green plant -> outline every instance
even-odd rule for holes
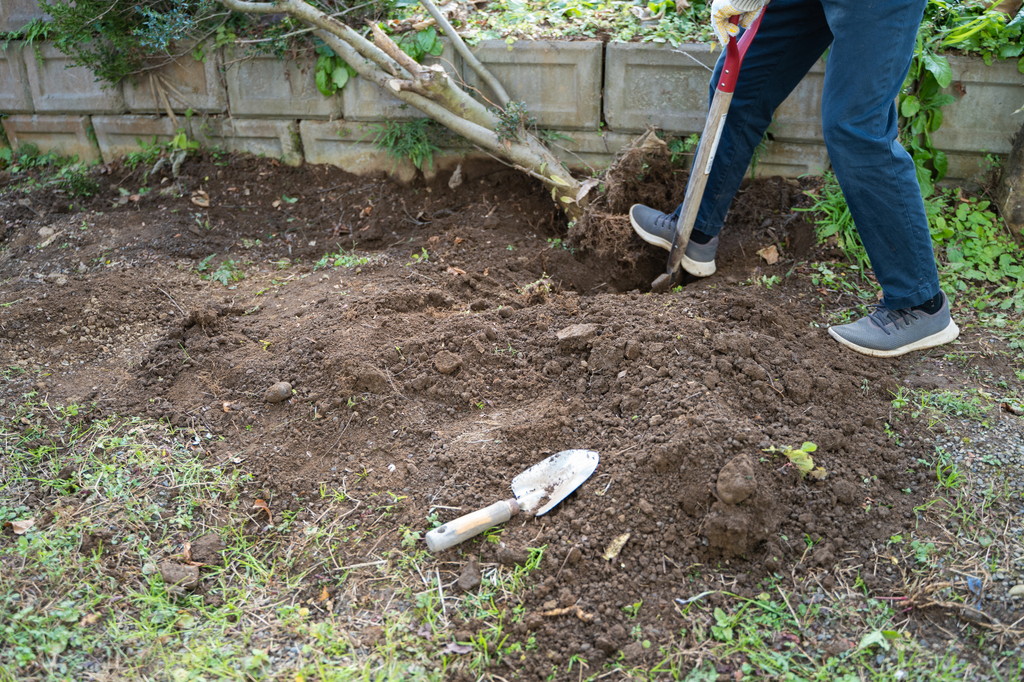
[[[496,111],[499,121],[495,131],[500,141],[514,141],[520,139],[525,132],[534,130],[536,126],[536,119],[528,113],[525,103],[520,101],[509,101],[503,109]]]
[[[817,189],[805,192],[814,201],[810,207],[794,209],[798,211],[807,211],[812,213],[817,239],[822,242],[832,239],[850,262],[854,263],[861,272],[866,272],[870,266],[869,260],[862,244],[851,214],[835,176],[832,172],[825,172],[822,177],[822,185]]]
[[[57,48],[72,57],[75,64],[89,68],[98,78],[109,83],[116,83],[146,67],[149,58],[157,54],[165,54],[173,43],[195,38],[212,31],[226,20],[226,15],[215,0],[140,0],[136,2],[110,2],[106,0],[78,0],[74,3],[51,0],[45,0],[40,4],[52,18],[52,35]]]
[[[216,268],[211,270],[212,261],[217,254],[211,254],[199,262],[196,266],[197,271],[203,279],[218,282],[225,286],[241,280],[245,278],[245,274],[236,261],[229,259],[223,259]]]
[[[327,253],[314,263],[314,271],[324,268],[331,267],[355,268],[371,262],[371,258],[367,256],[359,255],[352,251],[347,252],[343,249],[338,250],[340,251]]]
[[[419,63],[428,56],[440,56],[443,51],[443,45],[435,27],[431,26],[423,30],[403,33],[396,42],[401,49]]]
[[[772,446],[762,451],[772,453],[781,453],[788,459],[790,464],[796,468],[801,478],[809,477],[819,480],[824,479],[827,475],[827,471],[822,467],[816,466],[811,454],[817,450],[817,444],[807,441],[798,448],[785,447],[779,448]]]
[[[441,149],[436,142],[438,134],[438,124],[427,117],[404,122],[392,120],[370,127],[374,134],[373,143],[380,149],[387,152],[389,156],[398,160],[408,160],[418,169],[433,166],[434,155]]]
[[[674,165],[682,167],[688,165],[688,160],[693,154],[699,143],[700,137],[698,133],[694,133],[685,138],[673,138],[668,141],[667,148],[670,155],[670,162]]]
[[[317,40],[315,47],[317,58],[314,70],[314,79],[317,89],[326,97],[331,96],[345,87],[349,80],[356,75],[356,71],[340,57],[335,54],[331,48],[321,41]]]

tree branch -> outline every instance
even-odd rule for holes
[[[445,36],[451,40],[457,52],[462,56],[465,61],[489,88],[496,97],[500,106],[504,108],[511,99],[502,85],[472,52],[452,26],[445,16],[441,13],[432,0],[420,0],[421,4],[435,20]]]

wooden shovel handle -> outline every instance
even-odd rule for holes
[[[514,515],[519,512],[519,504],[512,498],[495,503],[485,508],[471,512],[430,531],[424,537],[429,550],[433,552],[439,552],[473,537],[494,526],[507,521]]]

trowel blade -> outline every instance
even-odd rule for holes
[[[532,466],[515,477],[510,485],[522,512],[539,516],[549,511],[591,476],[599,463],[599,454],[595,451],[579,449],[572,449],[559,452]]]

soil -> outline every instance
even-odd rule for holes
[[[840,349],[824,332],[829,313],[852,306],[854,298],[814,288],[807,263],[831,255],[815,251],[812,229],[793,208],[804,200],[801,183],[772,177],[746,185],[723,233],[718,275],[661,295],[646,294],[665,257],[631,236],[623,207],[636,199],[677,201],[686,176],[669,169],[639,169],[632,187],[622,182],[571,235],[544,190],[519,173],[492,168],[463,169],[463,183],[402,186],[325,167],[289,168],[264,159],[204,157],[184,164],[181,177],[149,176],[116,165],[103,168],[101,193],[84,201],[53,190],[0,196],[0,359],[29,371],[0,388],[12,397],[34,389],[52,403],[95,403],[101,412],[159,418],[221,437],[211,461],[252,474],[251,495],[281,509],[316,514],[321,485],[405,495],[394,523],[424,529],[432,512],[443,521],[508,496],[511,477],[549,454],[574,447],[599,451],[596,474],[546,516],[512,519],[498,544],[472,541],[461,548],[485,561],[521,562],[527,547],[548,546],[545,561],[526,600],[530,612],[577,606],[589,617],[528,618],[514,633],[544,642],[519,672],[550,670],[550,657],[583,653],[594,665],[630,642],[623,604],[642,600],[645,631],[653,640],[669,641],[676,599],[723,587],[742,595],[757,594],[759,581],[776,572],[795,589],[812,572],[827,589],[833,567],[844,560],[874,561],[874,546],[914,527],[914,508],[932,492],[933,470],[919,463],[934,451],[928,434],[905,431],[898,446],[882,429],[890,419],[892,394],[906,377],[931,377],[957,386],[962,370],[937,350],[893,360],[870,359]],[[824,479],[803,478],[782,454],[767,449],[795,446],[815,442],[814,462],[828,472]],[[862,574],[870,589],[885,592],[896,577],[882,568]],[[317,263],[327,253],[359,254],[370,259],[354,267]],[[246,275],[225,284],[209,279],[225,259]],[[611,541],[630,533],[615,559],[601,558]],[[757,251],[775,244],[782,259],[770,265]],[[981,341],[966,330],[957,350],[968,352]],[[1016,381],[995,356],[989,371]]]

